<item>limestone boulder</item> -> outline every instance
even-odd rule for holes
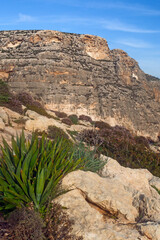
[[[107,162],[107,163],[103,168],[101,172],[101,176],[107,178],[111,179],[115,179],[116,181],[121,182],[124,186],[126,189],[127,187],[130,192],[134,191],[137,191],[142,192],[147,194],[151,194],[151,190],[149,182],[153,177],[153,175],[146,169],[133,169],[121,166],[116,160],[103,156],[103,158],[106,158]]]
[[[44,116],[38,115],[37,114],[33,112],[34,113],[29,114],[30,118],[31,116],[33,117],[34,115],[35,119],[33,120],[30,119],[26,121],[25,125],[25,129],[32,132],[33,131],[47,131],[49,126],[55,126],[62,129],[68,134],[66,130],[67,128],[64,124],[52,118],[48,118]]]
[[[0,119],[0,130],[4,130],[5,126],[5,124],[1,118]]]
[[[101,173],[101,176],[95,173],[90,172],[76,171],[69,174],[63,179],[62,183],[63,187],[72,189],[69,192],[59,197],[57,200],[61,205],[67,209],[66,211],[69,215],[69,217],[75,221],[73,229],[73,233],[83,236],[85,240],[104,240],[147,240],[149,239],[156,240],[160,239],[160,219],[159,215],[160,209],[160,196],[157,192],[151,185],[152,180],[155,177],[145,169],[131,169],[120,166],[114,159],[109,158]]]
[[[25,114],[26,116],[33,120],[34,120],[40,117],[41,115],[35,112],[36,111],[27,110]]]
[[[0,117],[3,121],[4,123],[8,124],[9,119],[7,114],[5,110],[5,108],[1,107],[0,108]]]

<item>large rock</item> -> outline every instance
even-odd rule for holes
[[[156,139],[160,131],[160,86],[159,82],[145,74],[139,67],[136,61],[128,56],[123,50],[110,50],[105,39],[90,35],[69,34],[56,31],[0,31],[0,78],[7,80],[13,90],[17,92],[30,91],[39,98],[41,98],[49,109],[73,113],[90,115],[93,120],[101,118],[112,125],[121,125],[127,127],[137,134],[147,136]]]
[[[121,167],[114,159],[109,159],[102,172],[103,177],[91,172],[76,171],[69,174],[64,178],[62,183],[63,187],[72,189],[71,191],[59,197],[57,201],[65,208],[71,219],[74,219],[75,223],[73,230],[75,234],[84,236],[84,240],[129,240],[156,240],[160,239],[160,218],[159,214],[160,210],[160,196],[154,188],[150,184],[153,177],[146,169],[132,169]]]
[[[43,132],[41,131],[45,131],[47,132],[49,126],[56,126],[58,128],[62,129],[69,137],[70,139],[70,135],[67,132],[68,127],[64,124],[52,118],[49,118],[38,114],[32,111],[26,111],[28,112],[28,116],[32,119],[27,120],[25,124],[25,129],[28,131],[32,132],[37,130],[38,131]]]
[[[0,130],[4,130],[5,126],[5,124],[1,118],[0,119]]]
[[[5,110],[5,108],[1,107],[0,108],[0,117],[3,121],[4,123],[8,124],[9,120],[8,116]]]

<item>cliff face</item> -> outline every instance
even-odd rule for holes
[[[124,51],[118,49],[110,50],[105,39],[96,36],[71,34],[54,31],[2,31],[0,34],[0,78],[8,82],[14,92],[29,91],[41,98],[49,109],[64,111],[69,113],[86,114],[97,120],[101,118],[112,125],[118,124],[126,127],[138,134],[156,138],[160,132],[160,83],[147,80],[145,73],[139,67],[136,61],[128,56]]]

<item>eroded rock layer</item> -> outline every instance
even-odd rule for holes
[[[94,119],[102,119],[113,125],[118,124],[126,127],[138,134],[152,137],[156,139],[160,131],[160,84],[152,81],[148,81],[145,74],[139,67],[136,61],[128,56],[124,51],[118,49],[110,50],[105,39],[90,35],[81,35],[64,33],[56,31],[0,31],[0,78],[8,82],[14,92],[29,91],[41,98],[49,109],[58,110],[73,113],[90,115]]]

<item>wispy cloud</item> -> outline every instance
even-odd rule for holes
[[[74,7],[83,8],[102,9],[111,9],[124,10],[132,12],[139,14],[154,16],[160,16],[160,10],[154,9],[152,9],[145,5],[139,4],[132,4],[121,1],[114,1],[114,2],[110,0],[111,1],[89,1],[83,2],[80,0],[62,0],[57,3],[57,0],[46,0],[46,1],[58,4],[63,5]]]
[[[32,16],[24,14],[19,13],[17,22],[32,22],[36,21],[36,18]]]
[[[132,11],[146,15],[160,16],[160,11],[155,9],[151,9],[145,6],[146,5],[134,4],[130,4],[122,2],[105,2],[107,3],[101,2],[95,2],[91,1],[93,2],[87,2],[85,5],[86,7],[91,8],[102,9],[100,8],[107,9],[118,9]]]
[[[106,20],[102,22],[104,28],[107,29],[114,31],[130,32],[133,33],[160,33],[160,31],[158,30],[145,29],[137,27],[137,26],[127,24],[122,22],[118,20],[110,20],[108,21]]]
[[[121,44],[124,45],[135,48],[148,48],[146,49],[150,48],[153,48],[153,45],[142,40],[138,39],[119,39],[121,40],[117,40],[115,43]]]
[[[105,20],[97,18],[83,18],[77,17],[59,16],[53,16],[55,17],[53,17],[51,16],[46,18],[49,19],[50,22],[55,23],[72,23],[72,25],[85,25],[92,26],[113,31],[117,31],[135,33],[140,33],[149,34],[160,33],[160,30],[155,30],[139,28],[139,27],[122,22],[120,20],[116,19],[111,19]],[[48,21],[47,19],[46,21]]]
[[[20,23],[36,23],[40,25],[41,24],[59,24],[64,25],[62,26],[66,28],[69,26],[82,26],[94,28],[104,29],[112,31],[116,31],[132,33],[149,34],[153,34],[160,33],[160,30],[156,30],[140,28],[140,27],[123,22],[118,19],[112,19],[92,18],[86,18],[71,16],[64,15],[44,16],[38,17],[32,16],[25,14],[20,13],[13,21],[13,19],[9,22],[5,24],[0,23],[1,27],[3,25],[12,25],[13,23],[17,25]]]

